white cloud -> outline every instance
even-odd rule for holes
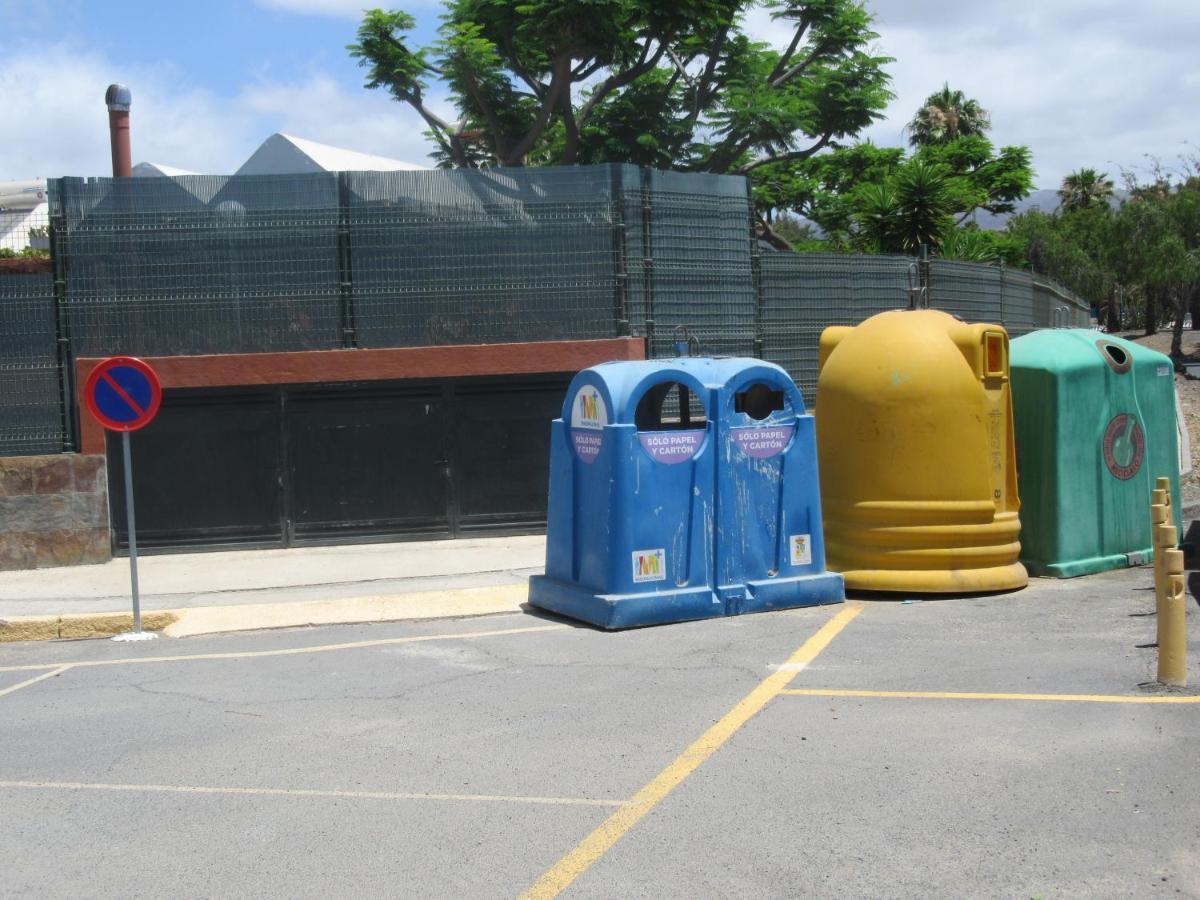
[[[1106,170],[1115,177],[1122,167],[1137,167],[1148,153],[1170,163],[1190,148],[1184,142],[1200,140],[1193,112],[1200,104],[1200,77],[1191,40],[1200,32],[1200,4],[1160,0],[1145,0],[1135,5],[1107,0],[1062,0],[1040,4],[964,3],[959,0],[867,0],[868,8],[876,15],[877,52],[897,58],[889,67],[896,99],[887,107],[885,119],[864,132],[879,145],[905,144],[904,126],[925,98],[946,83],[979,100],[992,114],[992,139],[999,145],[1024,144],[1032,148],[1039,186],[1056,188],[1065,174],[1084,165]],[[759,14],[748,22],[755,34],[776,44],[784,40],[782,28]]]
[[[128,84],[132,90],[131,135],[134,162],[149,161],[207,173],[228,173],[236,170],[257,145],[276,130],[365,152],[426,164],[430,146],[422,135],[423,125],[415,113],[381,93],[345,86],[318,72],[299,83],[283,83],[262,79],[228,99],[192,85],[183,73],[169,65],[118,65],[101,55],[67,43],[48,46],[22,46],[0,61],[0,94],[6,101],[0,120],[0,180],[69,175],[93,176],[111,173],[107,113],[103,100],[106,85],[116,80]]]
[[[254,0],[261,7],[305,15],[319,15],[360,20],[365,9],[380,7],[387,9],[393,8],[397,5],[380,0],[318,0]],[[409,0],[402,8],[442,6],[438,0]]]
[[[352,18],[360,18],[364,8],[369,8],[371,4],[362,0],[256,0],[257,4],[262,7],[309,15],[321,15]]]

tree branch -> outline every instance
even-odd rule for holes
[[[768,77],[768,82],[772,81],[782,73],[794,54],[809,26],[808,21],[801,21],[797,26],[795,33],[787,49],[780,57],[776,65]]]
[[[827,44],[821,44],[814,48],[812,52],[806,58],[789,69],[780,75],[767,81],[771,88],[778,87],[786,83],[805,71],[810,65],[817,61],[826,48]]]
[[[647,57],[650,39],[647,40],[638,63],[622,72],[612,74],[594,90],[576,117],[581,128],[601,100],[613,91],[630,83],[653,69],[665,54],[668,39],[665,35],[660,41],[657,51],[651,56]]]
[[[771,224],[758,212],[755,213],[758,237],[766,241],[777,250],[783,251],[794,252],[794,249],[789,242],[772,229]]]
[[[569,52],[564,51],[554,60],[551,80],[546,96],[531,127],[521,139],[500,160],[502,165],[519,166],[546,128],[553,110],[558,105],[560,96],[565,86],[570,85],[571,61]]]
[[[694,80],[687,75],[685,64],[679,60],[674,52],[669,47],[666,52],[676,69],[676,73],[672,76],[671,83],[673,86],[676,76],[681,77],[689,86],[694,88],[696,84]]]
[[[501,159],[506,157],[507,140],[495,112],[482,93],[474,73],[465,65],[462,70],[466,88],[477,105],[491,131],[496,158]]]
[[[574,165],[577,159],[580,136],[579,128],[575,120],[571,94],[571,87],[569,82],[561,93],[559,106],[563,121],[565,133],[565,142],[561,160],[562,165]]]
[[[691,116],[693,122],[697,119],[701,111],[711,97],[712,89],[712,80],[720,58],[720,53],[728,37],[730,25],[726,25],[720,29],[708,53],[708,60],[704,70],[697,82],[698,86]]]
[[[737,174],[746,174],[761,166],[773,163],[807,159],[818,152],[828,144],[832,138],[832,133],[826,133],[812,145],[805,149],[781,154],[777,154],[753,161],[736,169]],[[740,146],[733,155],[733,159],[747,148],[750,144],[745,142],[745,146]]]
[[[465,151],[454,127],[425,107],[421,99],[420,92],[416,93],[405,98],[405,102],[415,109],[425,122],[429,125],[434,138],[445,152],[449,155],[456,166],[465,168],[469,165]]]

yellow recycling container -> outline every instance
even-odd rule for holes
[[[816,417],[828,568],[844,574],[846,587],[861,590],[959,593],[1016,589],[1027,585],[1027,573],[1019,561],[1019,520],[1006,330],[999,326],[964,323],[941,311],[886,311],[854,327],[828,327],[821,337]]]

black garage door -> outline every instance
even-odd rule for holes
[[[139,550],[238,546],[281,546],[540,530],[545,524],[550,421],[559,415],[569,374],[519,379],[496,378],[227,390],[167,390],[158,419],[132,437]],[[120,439],[108,436],[110,496],[116,547],[127,548]]]

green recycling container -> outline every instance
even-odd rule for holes
[[[1068,578],[1151,561],[1152,555],[1150,504],[1156,477],[1170,477],[1175,525],[1180,528],[1179,465],[1173,368],[1169,357],[1135,343],[1087,329],[1054,329],[1034,332],[1010,342],[1010,362],[1021,514],[1021,560],[1031,574]]]

